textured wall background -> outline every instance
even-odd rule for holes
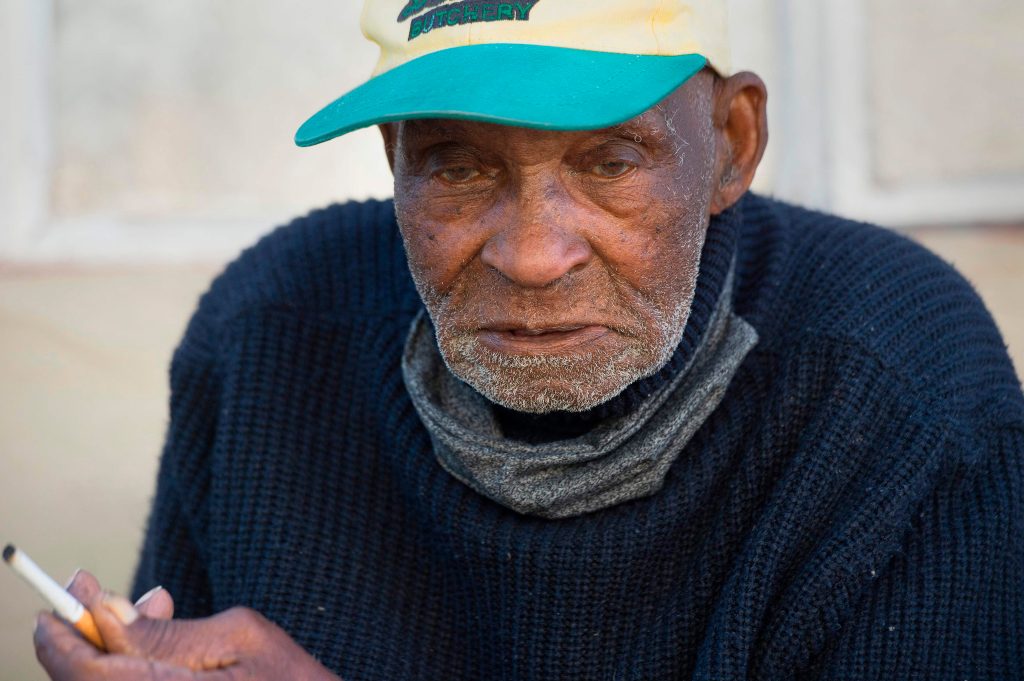
[[[297,151],[290,138],[305,117],[363,77],[376,57],[376,47],[361,38],[353,21],[358,17],[356,3],[325,0],[305,0],[300,6],[269,0],[220,1],[180,0],[169,3],[135,3],[122,0],[57,0],[54,21],[54,146],[53,209],[58,217],[107,214],[130,218],[163,218],[174,215],[196,218],[282,216],[340,196],[383,196],[389,192],[388,173],[374,129],[345,140],[335,147]]]
[[[938,2],[869,0],[868,5],[868,71],[871,84],[870,101],[875,131],[869,142],[875,153],[874,173],[881,184],[898,185],[940,180],[958,181],[1024,173],[1024,129],[1019,112],[1024,111],[1023,42],[1020,35],[1024,22],[1024,3],[1001,0],[974,0],[965,14],[965,5],[944,0]]]
[[[128,0],[6,0],[0,7],[0,88],[9,102],[0,112],[0,205],[6,218],[0,233],[0,258],[21,261],[164,261],[223,260],[281,219],[331,201],[389,195],[390,179],[375,130],[363,130],[323,146],[300,150],[290,143],[295,128],[313,111],[362,80],[374,64],[377,49],[359,35],[357,0],[306,0],[299,9],[276,0],[182,0],[172,3],[135,3]],[[879,0],[730,0],[735,65],[760,72],[769,86],[772,141],[755,186],[791,200],[889,225],[1012,221],[1024,214],[1024,132],[1017,119],[1024,102],[1024,42],[1015,39],[1024,23],[1024,4],[1010,0],[980,0],[968,11],[949,0],[890,3]]]
[[[142,3],[125,0],[0,0],[0,370],[0,540],[19,542],[61,580],[77,566],[92,568],[111,588],[126,589],[140,538],[165,425],[167,361],[198,296],[227,259],[282,219],[332,201],[390,195],[390,179],[375,130],[363,131],[312,149],[293,148],[290,136],[307,115],[364,78],[377,54],[359,35],[357,0],[233,0]],[[954,261],[979,288],[1006,334],[1019,367],[1024,351],[1024,130],[1021,126],[1024,5],[1012,0],[980,0],[969,7],[947,0],[731,0],[735,62],[760,73],[769,85],[772,139],[757,187],[803,203],[913,228],[912,234]],[[41,679],[29,644],[37,599],[5,572],[0,575],[0,681]]]

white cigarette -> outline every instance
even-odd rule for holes
[[[93,619],[82,603],[69,593],[44,571],[25,553],[8,544],[3,551],[4,561],[23,579],[30,585],[52,606],[56,613],[73,625],[91,642],[102,649],[104,646]]]

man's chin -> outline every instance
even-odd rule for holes
[[[550,356],[537,357],[511,356],[495,357],[489,352],[475,353],[469,357],[460,353],[451,359],[442,351],[451,372],[491,401],[510,409],[527,413],[542,414],[558,411],[581,412],[589,410],[613,398],[635,381],[656,371],[658,364],[637,362],[640,358],[629,352],[620,354],[611,361],[602,361],[596,357]]]
[[[521,412],[535,414],[546,414],[560,411],[573,412],[583,412],[598,406],[616,396],[625,389],[626,385],[618,386],[606,391],[595,391],[593,385],[584,390],[578,385],[521,382],[515,385],[507,383],[488,381],[477,384],[471,381],[466,382],[491,401],[509,409]]]

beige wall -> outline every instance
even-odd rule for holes
[[[968,5],[954,2],[869,0],[867,40],[871,104],[874,131],[870,143],[874,151],[873,171],[879,182],[887,186],[940,181],[963,181],[997,175],[1024,175],[1024,125],[1020,125],[1024,104],[1024,41],[1020,40],[1024,21],[1024,3],[1007,0],[974,0]]]
[[[297,126],[313,111],[362,80],[375,63],[376,47],[363,40],[357,23],[359,0],[308,0],[296,7],[276,0],[181,0],[171,3],[140,3],[129,0],[6,0],[0,6],[0,88],[9,104],[0,108],[0,258],[23,260],[191,261],[198,257],[221,261],[282,218],[332,201],[390,194],[390,181],[376,131],[368,129],[311,149],[297,150],[290,141]],[[760,72],[768,83],[772,141],[755,186],[786,199],[889,225],[1015,221],[1024,216],[1024,134],[1018,120],[1024,101],[1024,42],[1016,38],[1024,24],[1024,5],[1014,0],[980,0],[970,6],[929,0],[836,0],[729,0],[735,65]]]
[[[167,413],[167,370],[169,357],[201,290],[205,288],[215,268],[198,266],[159,268],[16,267],[8,265],[0,270],[0,540],[21,546],[60,582],[66,580],[77,566],[93,570],[111,589],[126,590],[144,524]],[[3,616],[0,620],[0,681],[25,681],[44,678],[36,666],[30,641],[34,614],[42,606],[37,596],[4,568],[0,577]]]
[[[167,361],[199,293],[227,259],[283,218],[332,201],[390,194],[390,180],[375,131],[364,131],[313,149],[295,149],[290,137],[304,117],[360,80],[375,60],[375,48],[360,40],[356,0],[306,0],[298,7],[273,0],[178,0],[166,4],[124,0],[4,0],[0,8],[0,274],[0,539],[19,543],[62,580],[77,566],[90,567],[113,588],[126,588],[140,538],[165,422]],[[735,62],[762,74],[769,85],[772,139],[757,187],[797,201],[889,224],[938,226],[912,233],[959,266],[975,282],[1003,329],[1019,368],[1024,354],[1024,138],[1019,121],[1024,83],[1023,5],[1012,0],[982,0],[969,8],[949,2],[858,0],[731,0]],[[0,620],[0,681],[40,679],[29,641],[36,598],[5,572],[0,577],[5,617]],[[981,230],[968,225],[995,220],[1005,225]]]
[[[361,38],[354,24],[358,3],[334,0],[305,0],[299,5],[271,0],[222,1],[188,0],[160,3],[142,3],[119,0],[59,0],[55,3],[53,64],[54,166],[52,206],[57,218],[103,214],[132,219],[165,218],[169,215],[197,218],[231,216],[257,219],[293,213],[338,197],[384,196],[390,192],[389,174],[374,130],[333,145],[300,151],[292,144],[292,134],[305,117],[358,81],[376,58],[376,47]]]

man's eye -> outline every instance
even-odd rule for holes
[[[480,173],[476,168],[461,166],[448,168],[442,171],[438,174],[444,181],[455,184],[466,183],[476,178]]]
[[[597,165],[592,168],[592,172],[600,177],[607,178],[615,178],[623,176],[630,172],[635,166],[627,162],[621,161],[612,161]]]

